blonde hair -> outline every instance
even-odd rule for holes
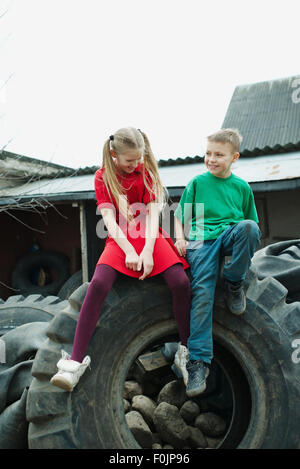
[[[238,129],[228,128],[224,129],[221,129],[211,135],[207,136],[207,140],[211,142],[230,143],[232,147],[233,152],[239,152],[241,143],[243,138],[240,134]]]
[[[102,169],[106,169],[103,174],[103,179],[109,194],[116,202],[120,211],[127,219],[132,217],[128,211],[128,204],[125,190],[117,179],[115,165],[110,150],[111,148],[117,155],[133,149],[140,151],[143,157],[143,169],[142,174],[144,183],[147,189],[155,196],[155,200],[160,206],[161,211],[166,200],[166,191],[161,181],[158,169],[158,165],[151,148],[148,138],[145,133],[138,129],[131,127],[126,127],[118,130],[113,136],[113,141],[109,138],[104,142],[103,153]],[[146,177],[146,171],[148,172],[150,179]]]

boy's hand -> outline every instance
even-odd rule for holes
[[[175,247],[176,247],[178,252],[180,256],[185,256],[186,254],[186,247],[188,243],[189,242],[184,239],[178,239],[175,243]]]
[[[144,248],[139,257],[138,267],[137,269],[138,271],[142,269],[142,266],[144,271],[141,277],[139,277],[139,280],[142,280],[152,272],[154,266],[153,257],[152,251]]]

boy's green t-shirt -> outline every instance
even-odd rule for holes
[[[184,225],[186,237],[190,240],[205,240],[216,239],[229,225],[234,224],[246,219],[252,220],[258,223],[257,211],[255,206],[253,193],[248,183],[244,180],[232,173],[228,178],[219,178],[213,175],[209,171],[193,178],[186,187],[182,195],[178,206],[174,214],[181,222]]]

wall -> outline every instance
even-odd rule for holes
[[[295,190],[272,192],[260,192],[254,193],[255,201],[259,219],[259,224],[262,234],[260,249],[264,246],[284,240],[300,238],[300,189]],[[171,218],[170,229],[171,236],[174,240],[174,225]],[[179,202],[179,198],[173,197],[172,202],[174,205]]]
[[[11,277],[13,269],[18,260],[28,253],[32,245],[37,242],[42,249],[63,252],[69,257],[71,274],[75,272],[81,268],[81,249],[80,226],[79,207],[72,206],[71,202],[48,208],[41,214],[25,211],[12,211],[8,213],[0,212],[0,225],[1,229],[0,236],[0,298],[5,299],[16,293],[11,288]],[[300,197],[300,190],[276,192],[255,193],[255,199],[259,217],[262,234],[261,247],[283,240],[300,238],[300,217],[299,213]],[[88,243],[88,252],[90,257],[91,273],[97,260],[106,240],[100,240],[96,237],[95,228],[100,216],[96,216],[94,201],[87,205],[87,223],[90,231]],[[170,233],[174,238],[174,224],[171,216]],[[179,201],[174,198],[172,202]]]
[[[28,253],[34,243],[38,243],[41,249],[59,251],[69,256],[71,273],[73,273],[81,268],[80,239],[79,208],[74,207],[70,204],[62,204],[48,208],[40,214],[33,212],[17,210],[10,211],[9,213],[0,212],[0,224],[1,228],[0,237],[0,298],[7,299],[7,297],[18,293],[11,290],[11,275],[16,262]]]
[[[300,204],[300,189],[295,190],[260,193],[255,194],[255,198],[259,216],[261,223],[261,229],[263,233],[262,242],[262,247],[272,243],[292,239],[300,239],[300,212],[299,208]]]

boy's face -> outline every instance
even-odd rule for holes
[[[205,156],[205,164],[210,173],[215,176],[221,178],[225,178],[231,176],[231,164],[239,158],[239,152],[234,153],[231,144],[227,142],[227,143],[216,142],[212,141],[207,141],[207,148]]]

